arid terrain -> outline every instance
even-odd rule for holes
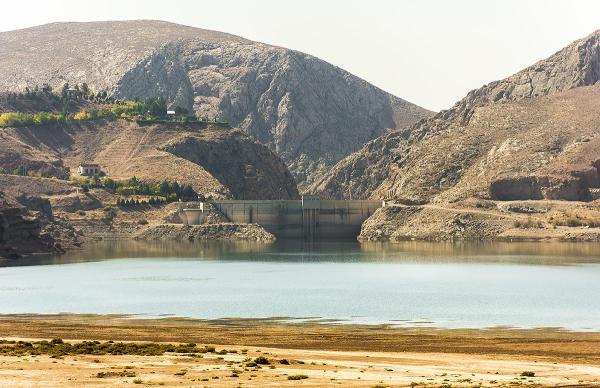
[[[167,99],[171,107],[179,106],[201,117],[220,117],[267,146],[279,155],[291,170],[299,184],[310,182],[325,172],[336,162],[389,129],[408,127],[432,112],[392,95],[341,69],[317,58],[300,52],[248,40],[234,35],[158,21],[138,21],[117,22],[55,23],[27,29],[0,33],[0,91],[22,92],[26,88],[47,83],[58,90],[66,81],[73,85],[85,82],[95,91],[105,90],[115,97],[131,99],[144,99],[161,96]]]
[[[196,124],[159,124],[143,126],[123,120],[100,122],[36,127],[7,128],[0,130],[0,163],[8,172],[20,165],[28,165],[33,171],[50,172],[54,169],[62,168],[62,176],[75,176],[78,164],[93,162],[100,164],[104,172],[114,179],[128,179],[133,177],[155,183],[175,176],[179,182],[192,185],[198,192],[222,198],[233,197],[272,199],[298,198],[298,192],[293,178],[281,160],[269,150],[238,130],[215,127],[203,128]]]
[[[471,92],[452,107],[416,124],[408,130],[392,132],[370,142],[359,151],[338,163],[327,177],[312,186],[310,190],[334,197],[375,198],[390,198],[406,203],[450,202],[471,197],[505,200],[516,199],[559,199],[566,200],[589,199],[589,190],[598,187],[596,163],[600,156],[597,152],[598,116],[600,69],[600,30],[569,45],[555,54],[505,79],[493,82]]]
[[[204,321],[170,318],[149,320],[112,316],[68,315],[50,316],[18,315],[0,317],[0,339],[30,341],[57,338],[76,344],[82,339],[104,341],[148,341],[166,343],[195,343],[197,349],[213,349],[196,353],[167,353],[153,356],[135,355],[87,354],[0,356],[2,382],[21,387],[37,384],[47,386],[109,386],[138,384],[149,386],[245,386],[252,387],[277,386],[438,387],[470,387],[477,386],[500,387],[592,387],[600,385],[600,338],[597,333],[574,333],[551,329],[522,330],[501,328],[485,330],[402,329],[383,326],[367,326],[283,323],[276,320],[234,320]]]
[[[266,241],[272,241],[275,237],[257,224],[234,224],[214,210],[209,212],[207,225],[185,226],[180,214],[178,202],[151,206],[145,205],[130,207],[117,206],[117,201],[121,196],[114,194],[103,188],[96,188],[84,193],[74,182],[50,178],[28,177],[0,174],[0,184],[5,190],[0,196],[0,227],[0,258],[16,259],[24,255],[35,253],[63,253],[69,250],[76,250],[92,241],[117,239],[170,240],[193,240],[214,239]]]
[[[599,155],[600,111],[600,32],[596,32],[573,43],[555,54],[505,79],[493,82],[471,92],[451,108],[418,123],[408,130],[390,132],[368,143],[362,149],[340,161],[327,176],[312,185],[308,190],[328,197],[387,199],[395,206],[381,209],[363,225],[361,238],[371,240],[430,239],[434,240],[475,239],[536,240],[553,239],[598,241],[598,199],[600,194]]]
[[[153,20],[55,23],[0,33],[0,266],[8,265],[1,292],[8,302],[0,313],[0,387],[79,387],[148,386],[207,387],[291,387],[302,386],[459,388],[464,387],[600,387],[600,334],[594,325],[598,294],[594,295],[600,237],[600,29],[512,75],[474,89],[448,109],[435,113],[391,94],[342,69],[309,54],[224,33]],[[299,200],[304,193],[327,199],[372,199],[376,207],[351,207],[365,219],[355,245],[362,249],[312,245],[322,209],[352,222],[351,208],[319,209],[318,198],[303,198],[299,227],[311,237],[285,252],[234,244],[245,239],[273,247],[276,236],[255,223],[261,206],[248,206],[249,224],[233,223],[210,202],[216,199],[261,200]],[[487,316],[483,309],[504,314],[490,325],[507,324],[506,316],[537,318],[521,327],[469,325],[459,318]],[[498,253],[462,246],[454,259],[452,243],[461,241],[536,242],[532,245],[503,247]],[[407,302],[396,308],[411,320],[370,320],[370,308],[387,313],[393,301]],[[180,264],[183,243],[201,240],[228,242],[199,253],[190,242],[188,262]],[[357,320],[340,321],[306,314],[317,303]],[[439,328],[421,312],[432,306],[440,309],[448,326],[481,328]],[[136,260],[136,242],[172,240],[143,252],[152,263]],[[183,209],[202,206],[201,225],[186,225]],[[57,312],[147,312],[149,303],[159,311],[154,315],[100,315]],[[162,315],[176,304],[199,307],[199,314]],[[133,262],[134,267],[101,267],[111,255]],[[122,307],[93,305],[91,289],[99,291],[96,301],[125,301]],[[189,278],[192,259],[206,266],[197,278]],[[546,241],[577,242],[576,247],[544,248]],[[274,309],[269,296],[283,307],[300,307],[301,314]],[[103,256],[95,242],[102,240],[116,250]],[[120,276],[89,285],[102,272]],[[388,263],[386,250],[408,253]],[[74,308],[50,302],[69,301],[81,291]],[[378,66],[379,57],[369,58],[357,44],[356,53]],[[414,240],[445,242],[437,245],[410,246]],[[221,308],[235,303],[240,313],[228,315]],[[46,310],[25,307],[28,300],[41,302]],[[65,254],[100,265],[85,267]],[[267,307],[268,313],[254,313],[251,303]],[[576,315],[586,318],[580,326],[568,326]],[[130,251],[111,246],[121,239]],[[278,314],[297,317],[249,318]],[[315,264],[310,273],[297,264]],[[155,264],[152,276],[139,275]],[[73,287],[57,293],[58,283]],[[566,321],[547,323],[565,313]],[[58,314],[7,314],[21,311]],[[463,269],[473,261],[474,275]],[[393,322],[386,324],[360,324],[352,322]],[[177,270],[165,277],[168,265]],[[379,267],[370,273],[365,263]],[[523,295],[536,296],[525,304]],[[345,274],[337,265],[351,267]]]

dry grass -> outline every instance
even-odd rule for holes
[[[548,219],[549,223],[555,226],[580,227],[600,227],[600,217],[596,217],[592,215],[566,214],[562,215],[552,216]]]
[[[529,218],[525,221],[519,220],[515,220],[513,225],[517,228],[543,228],[544,226],[542,221],[538,219],[535,219]]]

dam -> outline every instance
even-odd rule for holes
[[[218,210],[230,221],[236,223],[257,223],[280,239],[355,239],[360,232],[362,223],[380,207],[384,206],[384,201],[352,200],[323,200],[315,196],[302,196],[302,200],[231,200],[213,201],[209,203]],[[182,208],[184,223],[191,225],[197,225],[205,222],[208,211],[207,204],[201,202],[198,208]]]

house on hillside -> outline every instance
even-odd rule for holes
[[[99,164],[89,163],[91,164],[83,164],[79,165],[78,170],[79,175],[84,176],[88,176],[99,175],[101,172],[101,168]]]

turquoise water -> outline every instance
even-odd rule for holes
[[[391,323],[401,326],[467,327],[560,327],[576,330],[600,330],[600,246],[596,244],[467,244],[459,245],[435,243],[378,244],[338,243],[302,244],[278,243],[269,245],[208,243],[204,244],[171,243],[167,244],[113,243],[94,246],[68,256],[31,259],[0,267],[0,313],[122,313],[154,316],[171,315],[212,319],[226,317],[309,319],[359,323]]]

